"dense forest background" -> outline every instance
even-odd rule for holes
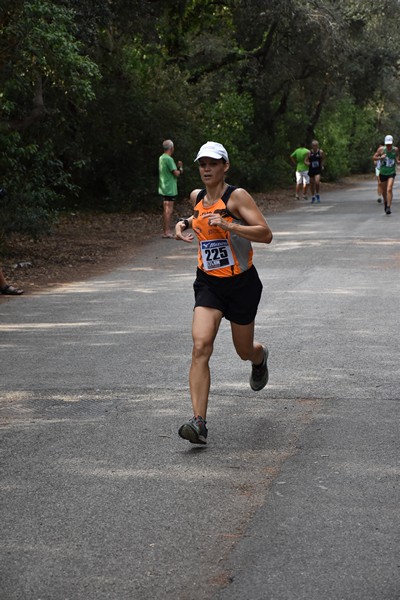
[[[70,209],[133,210],[153,205],[157,198],[157,162],[163,138],[172,138],[175,143],[175,158],[185,161],[185,175],[179,180],[181,196],[199,183],[193,159],[199,146],[210,138],[224,144],[230,152],[232,180],[254,192],[290,182],[294,174],[288,158],[293,148],[317,138],[328,156],[325,177],[332,180],[353,172],[372,171],[371,155],[386,133],[391,133],[399,143],[400,3],[396,0],[309,0],[173,0],[2,0],[0,13],[0,186],[7,187],[8,195],[1,200],[0,232],[21,231],[36,236],[47,230],[58,210]]]

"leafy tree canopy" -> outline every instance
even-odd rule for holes
[[[1,183],[10,190],[2,205],[0,231],[19,230],[38,234],[48,226],[57,209],[78,205],[115,209],[134,209],[151,203],[157,196],[157,161],[163,138],[173,138],[177,156],[186,162],[185,176],[179,181],[182,196],[198,183],[196,169],[192,162],[199,145],[210,138],[225,143],[230,153],[234,181],[253,190],[288,182],[293,175],[288,157],[293,148],[317,136],[328,157],[326,175],[333,178],[372,167],[371,153],[387,131],[398,137],[397,99],[399,94],[400,43],[398,37],[400,21],[400,3],[395,0],[348,0],[342,3],[335,0],[224,0],[110,0],[100,3],[94,0],[4,0],[0,9],[0,101]]]

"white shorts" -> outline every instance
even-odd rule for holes
[[[375,169],[375,173],[376,177],[379,177],[380,173],[380,170],[377,166]]]
[[[296,171],[296,183],[299,184],[309,184],[310,182],[310,177],[309,179],[308,171]]]

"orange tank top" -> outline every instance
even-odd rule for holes
[[[210,226],[208,222],[210,215],[218,213],[229,222],[245,224],[242,220],[238,219],[230,213],[227,207],[227,203],[231,194],[237,187],[228,186],[222,197],[211,206],[205,207],[203,201],[206,192],[205,188],[199,192],[194,209],[192,227],[198,239],[198,267],[207,274],[218,277],[230,277],[241,273],[249,269],[252,265],[253,249],[250,241],[243,238],[233,232]]]

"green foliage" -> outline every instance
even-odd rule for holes
[[[1,182],[8,190],[7,200],[2,206],[0,225],[0,235],[13,231],[21,231],[37,236],[48,230],[57,205],[76,193],[76,187],[72,182],[72,171],[82,158],[78,154],[76,141],[69,137],[74,128],[78,128],[86,105],[94,98],[93,81],[100,75],[97,66],[82,53],[83,48],[76,36],[77,32],[73,12],[46,0],[37,0],[13,5],[3,10],[0,22],[0,55],[3,68],[0,77],[1,88],[0,101],[0,141],[2,150],[0,158]]]
[[[335,179],[352,172],[370,170],[373,150],[386,133],[396,134],[400,124],[397,107],[400,90],[400,42],[398,36],[400,5],[396,0],[350,0],[341,4],[334,0],[270,2],[263,0],[175,0],[111,0],[105,4],[91,0],[4,0],[0,9],[0,140],[2,144],[0,185],[6,185],[10,192],[1,214],[0,231],[21,230],[37,235],[48,228],[58,207],[77,206],[117,210],[143,208],[157,201],[157,164],[163,138],[174,139],[176,159],[185,161],[185,175],[179,179],[180,196],[199,184],[197,168],[192,162],[200,145],[210,138],[225,144],[232,160],[230,179],[255,191],[294,180],[289,157],[294,148],[317,137],[327,156],[326,178]]]
[[[40,77],[46,90],[53,101],[50,108],[54,110],[66,101],[79,105],[94,98],[91,81],[98,76],[98,67],[81,52],[81,45],[76,36],[76,27],[74,23],[74,13],[47,0],[35,0],[22,3],[20,9],[8,15],[8,20],[0,27],[0,34],[5,43],[9,44],[8,52],[5,57],[7,74],[3,81],[3,98],[8,101],[8,115],[12,104],[15,111],[15,117],[23,116],[23,112],[31,107],[34,85]]]
[[[350,173],[365,172],[371,171],[373,166],[372,157],[375,150],[374,145],[375,126],[373,106],[358,107],[351,98],[347,97],[336,103],[334,112],[327,107],[321,119],[317,134],[321,146],[326,152],[326,168],[323,176],[329,180],[335,180]]]
[[[201,112],[199,116],[201,128],[205,141],[210,140],[221,142],[228,149],[232,166],[230,177],[237,177],[242,181],[249,181],[254,173],[253,164],[252,142],[250,133],[254,117],[253,101],[249,93],[245,92],[240,94],[232,89],[221,93],[214,103],[205,112]]]
[[[16,231],[28,234],[35,238],[48,231],[56,216],[55,206],[63,201],[65,191],[72,195],[76,192],[69,175],[65,172],[62,162],[58,159],[54,158],[55,152],[50,140],[40,146],[34,143],[24,144],[19,133],[15,132],[0,135],[0,144],[3,149],[1,165],[1,171],[5,174],[2,180],[2,184],[7,190],[7,196],[1,200],[0,223],[0,231],[3,236]]]

